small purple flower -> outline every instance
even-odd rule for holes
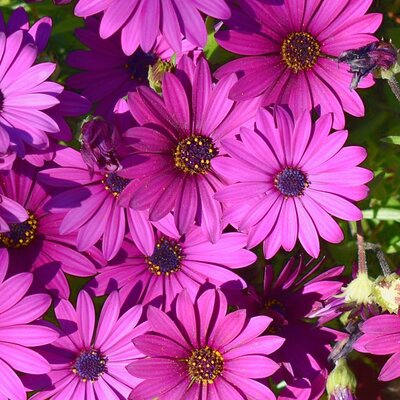
[[[391,354],[391,356],[380,371],[379,380],[384,381],[390,381],[400,377],[400,317],[397,315],[378,315],[369,319],[362,324],[361,329],[364,334],[354,345],[354,349],[360,352],[381,355],[386,355]]]
[[[282,346],[283,339],[277,336],[260,336],[271,322],[270,318],[263,316],[248,319],[245,310],[240,310],[227,314],[227,304],[225,296],[221,292],[212,289],[205,291],[194,304],[185,290],[178,296],[173,314],[169,315],[150,305],[147,314],[150,331],[134,340],[135,346],[148,357],[133,361],[128,367],[128,371],[135,377],[145,379],[132,392],[130,399],[143,400],[158,398],[165,400],[187,399],[196,400],[258,399],[275,400],[273,392],[258,380],[272,375],[279,366],[267,356]]]
[[[357,92],[349,90],[351,75],[344,65],[339,65],[329,57],[336,57],[349,48],[356,48],[376,40],[371,34],[376,31],[382,20],[382,14],[365,14],[373,0],[350,1],[346,0],[323,0],[309,1],[285,0],[280,7],[272,2],[253,0],[238,0],[241,10],[234,8],[232,19],[226,22],[230,30],[220,30],[216,36],[218,43],[224,48],[234,53],[246,56],[223,65],[216,73],[218,79],[235,72],[241,77],[229,93],[233,100],[247,99],[264,94],[263,105],[280,104],[289,105],[296,116],[300,115],[304,109],[315,109],[319,114],[334,113],[334,129],[342,129],[346,125],[343,110],[352,115],[360,117],[364,115],[364,105]],[[361,86],[366,87],[373,85],[372,79],[365,79]]]
[[[62,214],[50,214],[44,207],[45,203],[50,200],[50,193],[36,180],[38,170],[31,165],[21,160],[17,160],[14,164],[13,170],[9,172],[0,174],[0,196],[7,196],[28,214],[28,219],[23,222],[16,221],[10,225],[10,231],[0,234],[0,264],[9,266],[9,272],[13,274],[28,270],[34,273],[39,283],[52,293],[65,298],[70,296],[69,286],[65,274],[84,277],[96,274],[96,269],[92,262],[83,254],[75,251],[76,235],[61,236],[58,231],[63,218]],[[88,248],[89,252],[96,250]]]
[[[134,179],[121,198],[121,202],[137,210],[149,210],[150,221],[158,221],[173,210],[176,224],[180,233],[184,234],[196,220],[212,242],[217,241],[222,231],[222,208],[219,202],[213,199],[214,193],[226,184],[214,171],[211,161],[221,152],[219,142],[222,137],[236,133],[239,126],[254,124],[254,118],[258,104],[258,100],[243,102],[238,106],[226,96],[236,80],[235,76],[230,76],[213,85],[209,67],[205,59],[200,59],[196,66],[188,57],[183,57],[175,74],[165,73],[162,87],[164,93],[162,98],[149,88],[141,87],[129,95],[128,102],[132,115],[140,126],[129,129],[125,134],[126,140],[144,161],[138,165],[136,157],[131,163],[128,157],[123,166],[127,168],[121,171],[121,176]]]
[[[138,0],[126,2],[119,0],[79,0],[75,9],[75,15],[85,18],[103,12],[100,27],[100,36],[104,39],[108,38],[116,32],[121,30],[121,42],[124,53],[131,56],[140,44],[144,52],[149,52],[153,47],[160,33],[174,51],[181,51],[182,35],[193,44],[200,47],[204,47],[207,40],[207,33],[202,13],[220,19],[227,19],[231,14],[225,0],[204,1],[194,0]]]
[[[21,273],[5,280],[7,269],[0,256],[0,399],[26,400],[26,391],[20,378],[15,371],[37,375],[48,373],[51,369],[48,361],[33,348],[54,342],[58,338],[58,334],[54,329],[30,323],[41,317],[48,309],[51,303],[51,297],[46,294],[40,294],[26,295],[32,283],[33,275],[29,273]]]
[[[319,236],[331,243],[340,243],[343,239],[343,232],[332,216],[349,221],[362,219],[362,212],[352,203],[366,198],[369,188],[364,184],[372,179],[374,173],[358,166],[368,155],[363,147],[353,146],[343,147],[348,135],[348,131],[339,131],[329,134],[332,126],[332,114],[321,116],[313,125],[309,112],[304,112],[299,118],[295,118],[281,106],[275,106],[275,117],[265,109],[259,109],[256,120],[256,131],[244,128],[240,130],[240,141],[235,139],[225,139],[220,143],[229,156],[216,157],[211,163],[212,168],[221,176],[235,183],[219,191],[215,198],[236,208],[250,200],[253,207],[243,213],[238,226],[239,230],[249,232],[248,246],[252,248],[263,240],[265,258],[272,258],[281,246],[287,251],[292,251],[298,239],[305,250],[314,258],[318,257],[320,249]]]
[[[127,241],[123,244],[121,254],[112,262],[100,270],[99,274],[88,284],[88,289],[100,296],[119,288],[121,297],[128,306],[132,304],[146,304],[150,302],[154,305],[161,305],[163,309],[169,310],[176,295],[185,288],[190,296],[194,300],[201,285],[208,282],[218,287],[237,289],[243,289],[247,284],[232,270],[245,267],[256,261],[256,255],[244,248],[247,241],[246,235],[238,233],[224,233],[216,244],[210,243],[199,227],[193,226],[184,237],[180,236],[174,223],[172,214],[155,224],[158,228],[147,237],[144,250],[139,250],[131,243]]]
[[[131,391],[141,380],[132,377],[126,370],[126,366],[135,359],[143,356],[135,347],[131,341],[137,336],[144,334],[147,330],[147,324],[137,325],[142,314],[142,307],[139,305],[120,315],[120,304],[118,292],[112,292],[103,305],[97,325],[95,330],[96,319],[94,306],[91,298],[86,292],[81,291],[78,296],[76,310],[68,300],[61,300],[55,307],[55,313],[60,326],[60,338],[49,345],[41,347],[38,351],[47,359],[52,367],[51,372],[40,376],[29,376],[23,380],[28,389],[40,391],[31,397],[35,400],[70,399],[84,400],[127,399]]]

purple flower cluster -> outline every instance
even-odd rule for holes
[[[311,317],[341,292],[343,266],[320,271],[321,264],[293,258],[274,275],[272,264],[265,265],[263,292],[252,286],[246,276],[261,274],[258,262],[298,247],[316,259],[320,254],[320,239],[339,244],[344,236],[338,220],[359,221],[363,215],[355,203],[366,198],[373,173],[359,165],[368,157],[363,147],[346,145],[345,113],[362,117],[365,109],[357,92],[348,90],[353,74],[332,60],[345,51],[377,41],[372,35],[381,23],[381,14],[366,14],[372,0],[237,0],[77,0],[74,15],[85,18],[85,26],[76,30],[77,39],[87,48],[68,53],[67,63],[79,71],[67,79],[65,87],[51,78],[57,64],[39,59],[51,34],[51,18],[42,18],[30,27],[26,12],[18,7],[7,22],[0,21],[0,399],[25,400],[30,392],[34,400],[204,400],[321,399],[331,366],[328,359],[332,343],[346,338],[346,334],[327,328]],[[375,343],[377,337],[399,342],[398,316],[391,316],[393,327],[380,329],[378,320],[366,321],[358,349],[378,354],[395,353],[380,375],[385,381],[400,375],[390,367],[399,361],[399,345],[384,348]],[[206,18],[222,48],[241,56],[215,69],[202,54],[207,42]],[[73,132],[65,117],[83,117],[90,110],[92,115],[83,121],[80,132]],[[81,150],[64,144],[73,138],[80,140]],[[362,87],[372,86],[373,80],[364,76]],[[70,1],[53,1],[62,6]]]

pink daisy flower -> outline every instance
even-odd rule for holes
[[[336,1],[326,0],[307,1],[303,0],[286,0],[279,6],[271,2],[256,0],[239,0],[241,10],[234,10],[232,19],[226,23],[231,29],[218,32],[216,36],[219,43],[222,47],[234,53],[247,56],[228,63],[215,72],[219,79],[236,71],[241,77],[230,92],[230,97],[236,100],[247,99],[264,94],[263,105],[278,104],[288,104],[295,114],[299,115],[306,108],[310,110],[314,108],[320,114],[332,112],[334,116],[334,128],[343,129],[345,122],[343,110],[355,116],[364,116],[364,106],[357,92],[349,90],[352,78],[345,65],[334,62],[328,57],[337,57],[346,50],[357,48],[376,40],[371,34],[377,30],[382,20],[382,14],[365,14],[373,0]],[[361,88],[371,86],[373,82],[370,77],[362,82]]]
[[[60,326],[60,338],[49,345],[41,347],[38,351],[48,360],[52,368],[51,372],[38,376],[30,376],[23,380],[25,384],[30,390],[40,391],[30,398],[36,400],[70,399],[83,400],[112,400],[127,399],[132,389],[143,380],[132,377],[126,370],[126,366],[135,359],[143,356],[135,347],[131,340],[147,331],[147,324],[137,325],[142,313],[142,307],[138,305],[121,315],[119,297],[117,292],[112,292],[103,305],[97,325],[95,330],[96,319],[94,306],[91,298],[86,292],[81,291],[78,296],[76,310],[68,300],[61,300],[55,307],[55,313]]]
[[[158,221],[173,210],[176,224],[180,233],[185,234],[195,220],[213,242],[217,241],[223,229],[221,221],[222,211],[221,204],[213,199],[213,194],[225,184],[213,170],[211,160],[221,152],[219,142],[222,137],[236,132],[239,126],[253,123],[258,101],[243,102],[238,106],[226,96],[236,80],[235,76],[230,76],[213,85],[208,64],[204,59],[200,59],[196,67],[188,57],[183,57],[175,74],[169,73],[164,74],[162,98],[149,88],[141,87],[129,95],[128,102],[131,113],[140,126],[128,130],[125,134],[127,142],[136,150],[134,161],[130,162],[129,157],[122,165],[127,168],[121,171],[121,176],[134,179],[121,197],[122,203],[139,210],[149,209],[149,217],[151,221]],[[138,165],[137,157],[141,157],[145,161]]]
[[[100,270],[99,274],[88,284],[88,290],[92,290],[98,297],[116,289],[120,289],[121,298],[129,305],[138,303],[143,304],[151,303],[169,310],[173,300],[183,289],[187,289],[191,298],[195,299],[199,289],[206,281],[218,287],[241,289],[247,285],[233,270],[251,265],[256,261],[256,255],[244,248],[247,241],[246,235],[239,233],[224,233],[216,244],[210,243],[199,227],[193,226],[183,238],[179,235],[171,214],[155,225],[159,228],[146,238],[145,251],[141,251],[129,242],[124,243],[120,256]]]
[[[194,400],[228,400],[255,399],[276,400],[272,391],[258,380],[272,375],[279,366],[267,356],[280,348],[284,340],[276,335],[260,336],[272,321],[269,317],[261,316],[248,319],[244,309],[227,314],[227,300],[220,291],[206,290],[194,304],[185,290],[177,298],[174,313],[170,316],[155,307],[150,306],[147,315],[151,331],[133,340],[136,347],[145,354],[146,358],[133,361],[128,367],[130,374],[145,380],[135,388],[129,398],[133,400],[148,400],[154,398],[165,400],[187,399]]]
[[[152,229],[147,217],[147,213],[121,207],[118,201],[120,196],[131,180],[120,177],[119,172],[108,172],[100,169],[94,164],[94,170],[89,171],[88,167],[83,160],[80,153],[72,148],[65,147],[58,150],[54,161],[60,166],[40,171],[40,181],[54,187],[62,188],[62,192],[53,196],[46,204],[46,208],[57,214],[62,212],[62,221],[59,227],[61,235],[69,235],[77,231],[77,248],[80,252],[88,250],[102,238],[102,252],[106,260],[110,260],[117,254],[120,249],[126,233],[126,228],[129,227],[131,235],[137,246],[143,248],[142,241],[152,233]]]
[[[55,341],[58,337],[58,333],[53,328],[37,325],[30,323],[41,317],[48,309],[51,303],[51,297],[46,294],[40,294],[26,295],[32,283],[33,275],[29,273],[22,273],[5,280],[7,268],[0,256],[0,399],[5,400],[27,400],[26,391],[24,386],[16,372],[39,375],[50,372],[50,366],[47,360],[36,351],[33,347],[46,345]]]
[[[231,14],[225,0],[204,1],[194,0],[135,0],[127,2],[123,0],[79,0],[75,9],[75,14],[83,18],[103,12],[100,28],[100,36],[104,39],[108,38],[121,29],[121,42],[124,52],[128,55],[132,55],[140,44],[144,52],[149,52],[155,44],[157,37],[160,33],[175,51],[181,51],[182,35],[196,46],[204,47],[207,40],[207,33],[202,13],[220,19],[227,19]]]
[[[368,195],[368,189],[365,184],[373,178],[373,172],[357,166],[368,156],[364,148],[356,146],[343,147],[348,135],[348,131],[339,131],[329,134],[332,126],[332,114],[321,116],[314,125],[308,111],[295,120],[284,108],[278,106],[275,111],[277,126],[271,113],[264,109],[260,109],[257,115],[255,132],[245,128],[240,129],[240,141],[235,139],[224,139],[222,145],[230,157],[218,157],[212,160],[212,168],[222,176],[237,182],[219,191],[214,198],[223,202],[241,204],[251,200],[253,207],[242,214],[238,229],[249,232],[248,246],[252,248],[263,240],[264,255],[268,258],[273,257],[282,245],[284,251],[292,251],[298,238],[303,247],[313,258],[317,258],[320,250],[319,236],[331,243],[338,243],[343,240],[343,232],[332,216],[349,221],[361,220],[363,213],[352,203],[363,199]]]
[[[38,170],[31,165],[21,160],[17,160],[14,164],[13,170],[6,173],[0,174],[0,197],[6,196],[18,205],[19,209],[28,215],[28,219],[23,222],[15,221],[11,223],[9,231],[0,233],[0,263],[9,267],[9,272],[13,274],[28,270],[34,273],[36,279],[35,283],[39,285],[36,289],[42,290],[43,286],[57,296],[68,298],[70,293],[69,286],[65,274],[83,277],[92,276],[97,272],[96,268],[90,259],[85,255],[75,250],[76,235],[61,236],[58,231],[63,219],[64,215],[50,214],[44,207],[51,197],[51,192],[43,187],[36,179]],[[88,249],[90,254],[97,249]],[[0,213],[3,208],[0,203]]]
[[[400,377],[400,317],[397,315],[379,315],[371,318],[364,322],[361,327],[361,331],[365,334],[352,346],[359,352],[368,353],[378,355],[384,355],[391,354],[391,356],[380,371],[379,380],[384,381],[390,381]]]

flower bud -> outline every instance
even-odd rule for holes
[[[356,398],[354,395],[356,388],[357,383],[355,376],[348,366],[348,365],[344,358],[340,358],[337,362],[335,367],[328,377],[326,389],[327,391],[329,400],[355,400]]]
[[[81,154],[83,159],[88,166],[89,171],[93,171],[95,164],[100,169],[104,169],[108,171],[116,171],[121,167],[117,155],[116,150],[119,143],[119,139],[117,131],[107,122],[102,117],[95,117],[87,120],[82,124],[81,141],[82,145],[81,150]]]
[[[157,92],[161,94],[162,83],[163,77],[166,72],[171,72],[174,68],[174,64],[171,59],[171,61],[167,61],[159,60],[153,65],[149,66],[148,79],[150,87]]]
[[[350,282],[346,287],[341,290],[344,292],[337,297],[345,297],[345,303],[355,303],[359,305],[366,305],[372,303],[372,291],[373,281],[369,278],[367,273],[362,272],[357,274],[357,277]]]
[[[378,277],[374,282],[372,292],[374,296],[374,302],[381,307],[383,311],[387,311],[394,314],[397,314],[399,310],[400,300],[400,277],[395,273],[392,274]]]

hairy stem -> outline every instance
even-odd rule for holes
[[[393,77],[387,80],[390,87],[395,96],[400,103],[400,88],[399,84],[396,79],[394,75]]]
[[[368,273],[366,255],[364,240],[364,234],[361,221],[357,221],[357,232],[356,236],[357,236],[358,258],[358,273]]]

